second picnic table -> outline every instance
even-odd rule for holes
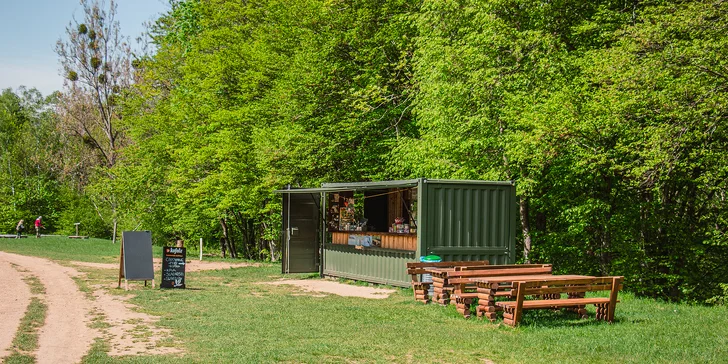
[[[561,280],[566,281],[576,279],[581,279],[594,278],[593,276],[579,275],[562,275],[536,274],[534,275],[520,275],[489,277],[471,278],[470,281],[476,284],[478,301],[477,316],[487,318],[491,321],[495,321],[496,317],[496,313],[499,309],[495,304],[495,297],[499,290],[512,288],[513,282],[532,282],[544,280]],[[453,294],[457,296],[463,292],[464,284],[455,285]],[[575,292],[568,294],[569,298],[580,298],[584,297],[584,292]],[[582,316],[587,312],[582,304],[573,308]],[[468,305],[465,312],[470,310]]]

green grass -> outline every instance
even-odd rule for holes
[[[47,307],[39,297],[32,297],[25,314],[20,324],[19,329],[13,341],[13,346],[12,353],[5,359],[4,363],[34,363],[35,359],[33,353],[38,347],[38,329],[43,325],[46,315]],[[31,291],[36,294],[39,289],[40,293],[45,292],[42,285],[35,277],[35,282],[31,281]],[[40,289],[36,286],[40,284]]]
[[[37,277],[32,275],[29,275],[24,278],[23,279],[30,289],[31,293],[35,295],[40,295],[45,294],[45,287]]]
[[[14,253],[54,259],[64,261],[78,261],[102,263],[119,263],[120,244],[113,244],[110,240],[96,239],[69,239],[65,237],[44,237],[37,239],[33,236],[26,239],[14,239],[0,238],[0,250]],[[155,256],[161,256],[161,247],[154,247],[154,252]]]
[[[257,283],[282,278],[279,264],[214,271],[186,273],[187,290],[143,289],[141,282],[133,282],[134,291],[111,290],[112,294],[133,295],[132,302],[148,313],[161,317],[160,325],[171,329],[177,342],[164,344],[184,347],[185,355],[111,358],[107,356],[104,341],[97,342],[84,359],[86,363],[117,362],[125,363],[250,362],[338,363],[343,362],[417,363],[422,362],[480,362],[485,359],[500,363],[538,362],[553,363],[673,362],[678,363],[711,362],[728,362],[728,309],[724,307],[709,307],[663,303],[652,300],[636,298],[627,293],[621,294],[614,325],[595,320],[593,307],[589,307],[590,319],[581,320],[572,313],[544,311],[526,311],[521,327],[514,329],[474,319],[465,320],[452,308],[413,302],[411,290],[399,290],[386,300],[368,300],[335,296],[313,297],[288,286],[276,286]],[[115,271],[87,269],[89,285],[114,283],[117,278]],[[95,261],[94,253],[102,259],[107,252],[104,240],[84,245],[84,260]],[[21,244],[44,244],[30,239]],[[307,278],[309,275],[289,275],[290,278]],[[61,260],[72,253],[64,251]],[[50,249],[35,249],[50,254]]]

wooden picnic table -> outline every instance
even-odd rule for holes
[[[495,265],[468,267],[429,268],[426,271],[432,275],[433,287],[433,301],[437,302],[444,306],[450,303],[456,303],[456,299],[454,295],[455,285],[462,283],[469,285],[471,288],[475,288],[473,283],[470,278],[501,276],[527,275],[540,274],[551,274],[552,268],[550,264],[514,264],[512,265]],[[459,311],[465,306],[458,305]],[[469,298],[474,298],[475,294],[471,294]]]
[[[495,299],[496,295],[503,296],[504,289],[510,290],[514,282],[533,282],[543,280],[557,281],[561,280],[563,281],[577,279],[596,278],[592,276],[580,275],[564,275],[537,274],[533,275],[521,275],[471,278],[470,280],[476,285],[478,301],[477,315],[479,318],[486,317],[492,322],[496,320],[496,312],[501,309],[495,305]],[[463,293],[464,284],[459,284],[455,286],[454,296],[457,296]],[[586,313],[584,306],[578,306],[573,309],[581,315]],[[569,294],[569,298],[580,298],[584,297],[584,292]],[[544,297],[547,299],[556,297]],[[466,310],[469,311],[469,305]]]

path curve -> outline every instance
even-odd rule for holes
[[[4,358],[12,353],[12,342],[19,327],[21,321],[24,316],[31,299],[31,293],[29,287],[22,279],[23,275],[10,265],[11,264],[0,256],[0,292],[2,292],[0,299],[0,359]]]
[[[12,263],[22,267],[37,277],[46,289],[45,302],[47,306],[47,313],[45,324],[40,330],[36,360],[37,364],[52,363],[76,363],[80,361],[90,348],[95,338],[100,337],[100,333],[88,326],[92,305],[83,293],[79,291],[78,286],[72,278],[78,275],[77,271],[71,268],[65,267],[46,259],[24,256],[0,251],[0,263]]]

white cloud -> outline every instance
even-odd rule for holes
[[[62,89],[63,83],[63,78],[58,74],[58,70],[55,66],[26,64],[22,65],[4,62],[0,62],[0,90],[11,88],[15,90],[21,85],[30,88],[36,87],[44,95],[48,95],[54,91]]]

